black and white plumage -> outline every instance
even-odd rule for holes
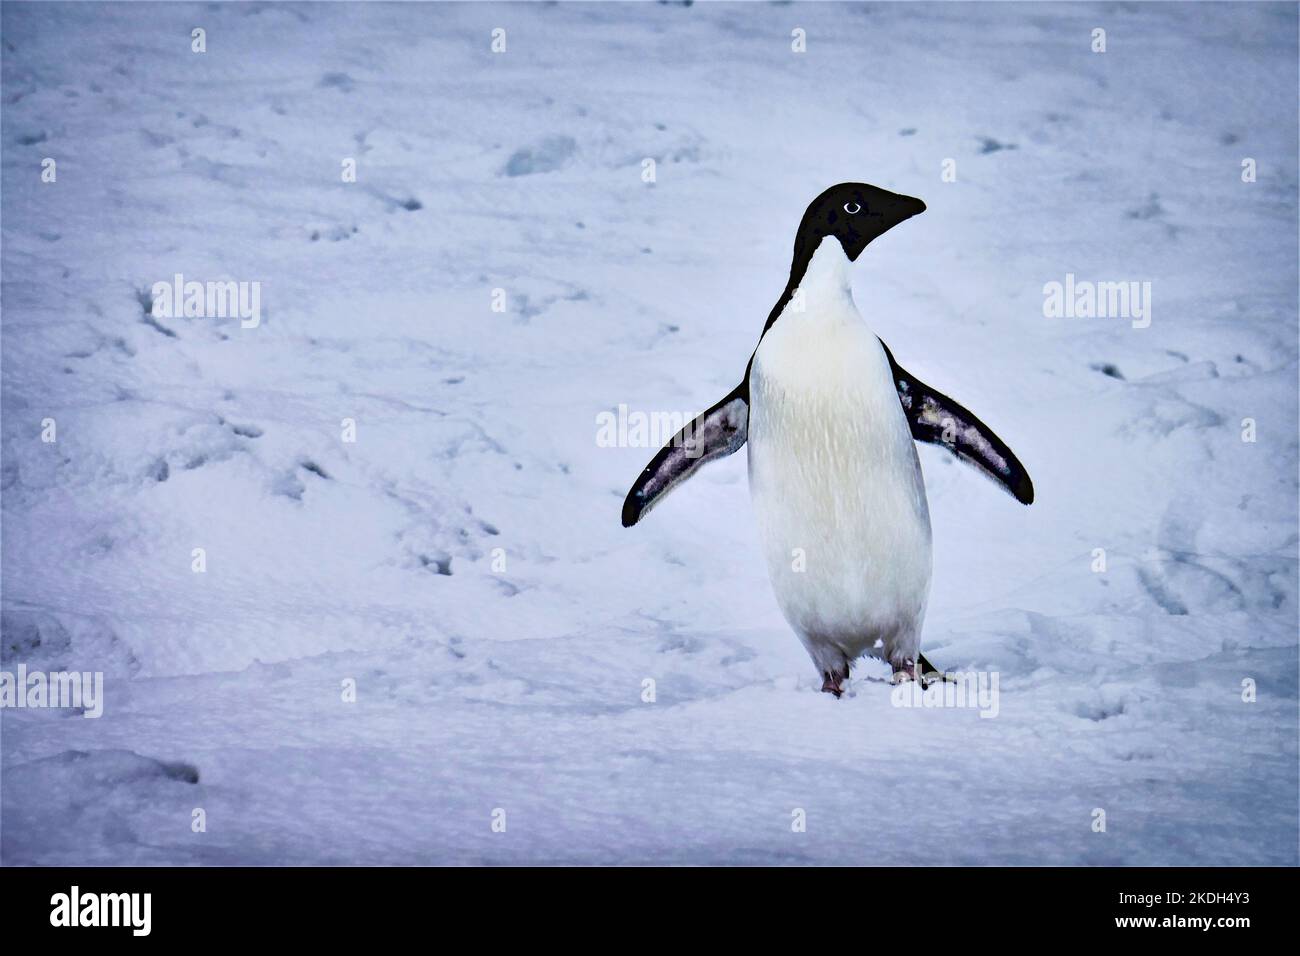
[[[621,516],[624,527],[636,524],[659,500],[709,461],[732,454],[748,442],[751,493],[772,583],[782,610],[823,677],[823,689],[839,695],[853,660],[868,652],[890,661],[897,677],[935,673],[918,651],[931,577],[931,535],[925,489],[913,441],[941,444],[997,482],[1024,504],[1033,502],[1034,490],[1026,470],[1004,442],[967,409],[904,370],[856,309],[851,295],[849,266],[873,239],[926,208],[919,200],[860,183],[843,183],[825,191],[809,205],[797,233],[790,277],[768,320],[740,385],[696,419],[654,457],[627,495]]]

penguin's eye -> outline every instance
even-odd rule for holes
[[[844,210],[851,215],[858,213],[861,209],[861,206],[857,203],[850,202],[844,205]]]

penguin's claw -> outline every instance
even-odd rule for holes
[[[824,679],[821,691],[833,694],[837,699],[841,698],[844,692],[843,682],[847,680],[849,675],[849,666],[846,664],[842,671],[824,671],[823,674]]]
[[[921,679],[922,684],[927,687],[935,683],[956,683],[956,676],[944,672],[934,671],[923,673]]]
[[[948,683],[955,683],[957,678],[953,675],[942,671],[938,669],[922,655],[918,655],[918,662],[921,667],[921,678],[923,685],[928,686],[936,681]]]
[[[907,680],[917,680],[917,676],[915,670],[915,662],[909,659],[894,665],[894,670],[891,678],[891,682],[896,685],[902,683]]]

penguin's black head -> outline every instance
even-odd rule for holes
[[[822,193],[808,206],[800,225],[796,242],[796,258],[802,252],[810,256],[825,237],[833,235],[839,240],[849,261],[854,261],[871,241],[905,220],[926,210],[925,204],[919,199],[891,192],[868,184],[849,182],[833,186]]]

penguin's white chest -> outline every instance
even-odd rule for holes
[[[762,339],[751,370],[748,436],[750,487],[771,580],[782,611],[821,671],[834,669],[868,651],[895,662],[916,657],[931,575],[931,532],[920,465],[882,346],[855,308],[848,285],[848,262],[836,240],[829,239],[817,250],[792,303]]]

